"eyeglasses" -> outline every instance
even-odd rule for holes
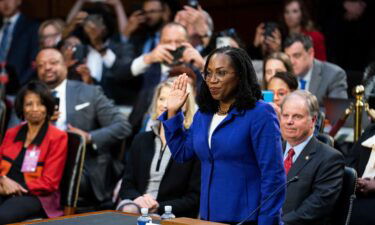
[[[234,74],[234,72],[229,72],[225,70],[219,70],[215,72],[211,72],[207,71],[203,73],[203,77],[205,81],[211,80],[209,81],[211,81],[213,77],[219,81],[223,81],[225,77],[229,74]]]

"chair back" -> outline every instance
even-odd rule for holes
[[[333,148],[334,146],[334,141],[333,137],[332,137],[329,135],[325,133],[318,133],[317,135],[316,133],[316,138],[320,141],[328,145]]]
[[[61,195],[61,204],[64,208],[64,215],[69,215],[74,214],[75,210],[76,210],[79,192],[80,181],[82,174],[85,155],[86,147],[84,137],[78,134],[68,131],[68,150],[67,159],[64,171],[62,180],[60,185]]]
[[[356,196],[355,196],[357,181],[357,173],[354,169],[349,167],[345,167],[342,189],[339,197],[335,204],[331,219],[332,219],[331,224],[334,225],[349,225],[350,223],[351,214],[352,210],[353,202]]]

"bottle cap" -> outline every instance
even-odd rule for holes
[[[164,209],[165,209],[165,212],[172,212],[172,206],[168,205],[166,205]]]
[[[147,215],[148,213],[148,208],[141,208],[141,214],[143,215]]]

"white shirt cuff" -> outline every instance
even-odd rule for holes
[[[144,55],[142,55],[133,60],[131,67],[131,71],[133,75],[133,76],[137,76],[144,73],[149,67],[150,65],[145,63],[144,60]]]
[[[107,49],[105,55],[102,57],[103,59],[104,64],[106,68],[111,68],[113,65],[116,59],[116,55],[115,54],[111,49]]]

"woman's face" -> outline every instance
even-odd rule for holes
[[[274,93],[274,103],[278,106],[280,107],[282,100],[283,102],[284,97],[288,95],[291,91],[286,83],[282,80],[276,77],[272,79],[271,79],[268,85],[268,90],[273,91]]]
[[[41,97],[37,94],[32,92],[28,92],[25,96],[24,98],[23,111],[25,120],[29,123],[34,124],[39,124],[44,122],[46,118],[47,112],[46,106],[42,104]]]
[[[273,76],[278,72],[286,72],[287,70],[283,62],[277,59],[268,59],[265,65],[265,79],[267,84]]]
[[[157,99],[156,104],[156,113],[159,117],[165,110],[166,112],[167,106],[167,99],[170,93],[171,89],[171,88],[167,86],[163,86],[165,87],[161,88],[160,93]]]
[[[302,13],[298,2],[294,1],[286,5],[286,6],[284,10],[284,20],[288,28],[292,28],[295,27],[300,26],[301,19],[302,17]]]
[[[239,77],[235,73],[235,69],[233,68],[231,58],[225,54],[220,53],[218,54],[214,54],[211,58],[209,62],[205,76],[205,80],[213,99],[224,102],[229,102],[234,100],[234,95],[239,81]]]
[[[57,29],[53,25],[49,24],[51,25],[46,26],[42,31],[40,39],[41,39],[42,43],[42,47],[46,48],[47,47],[54,47],[61,39],[61,33],[59,33]]]

